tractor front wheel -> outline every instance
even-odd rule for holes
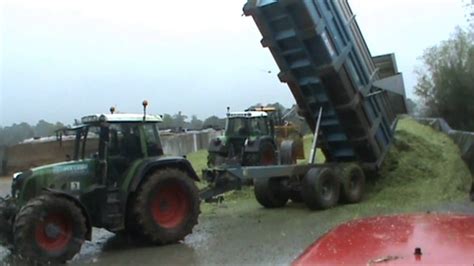
[[[144,239],[154,244],[164,244],[173,243],[183,239],[187,235],[191,233],[193,228],[197,223],[200,212],[200,202],[197,188],[193,180],[183,171],[176,169],[164,169],[156,171],[152,174],[142,183],[137,192],[136,198],[131,210],[132,214],[131,221],[134,227],[133,231],[139,234]]]
[[[21,208],[14,221],[13,235],[15,248],[15,252],[21,256],[42,263],[63,263],[73,258],[75,254],[79,252],[82,244],[85,240],[86,228],[86,223],[84,215],[78,206],[73,202],[65,198],[49,194],[45,194],[31,200],[26,205]]]

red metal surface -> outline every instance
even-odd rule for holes
[[[163,227],[168,228],[173,228],[181,224],[184,220],[188,214],[190,204],[190,200],[183,188],[177,184],[171,184],[160,189],[157,193],[151,204],[151,209],[152,215],[156,223]]]
[[[355,220],[339,226],[322,237],[307,249],[293,264],[294,265],[388,265],[474,265],[474,216],[442,214],[414,214],[410,215],[386,216]],[[415,255],[415,248],[420,248],[422,255]]]
[[[64,214],[58,213],[56,214],[50,214],[46,216],[43,220],[36,225],[35,232],[35,237],[37,245],[43,249],[49,252],[54,252],[59,251],[66,248],[72,238],[72,221],[66,217]],[[48,227],[53,229],[49,229],[55,231],[52,233],[48,232]]]

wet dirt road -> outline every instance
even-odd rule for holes
[[[287,207],[279,209],[264,209],[253,199],[251,191],[238,192],[219,205],[213,204],[202,204],[203,213],[200,217],[199,224],[183,243],[173,245],[153,247],[139,247],[131,245],[128,241],[104,230],[94,229],[93,241],[85,243],[80,253],[69,263],[73,265],[93,264],[98,265],[141,265],[152,264],[175,265],[204,265],[229,264],[288,265],[308,246],[328,230],[338,224],[351,219],[374,215],[396,213],[402,211],[392,207],[374,205],[374,208],[362,208],[358,205],[347,205],[324,211],[310,211],[301,204],[290,203]],[[474,213],[474,203],[464,202],[441,204],[434,207],[415,207],[409,212],[434,211],[450,211],[464,213]],[[0,179],[0,193],[5,195],[9,190],[9,181],[5,179]],[[12,262],[12,258],[8,255],[8,251],[1,249],[0,253],[3,263]]]

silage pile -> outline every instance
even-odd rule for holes
[[[399,204],[411,202],[429,203],[434,202],[467,198],[472,180],[469,170],[461,158],[459,150],[452,140],[445,134],[438,132],[427,126],[422,125],[410,118],[401,118],[397,127],[394,141],[378,175],[369,189],[369,197],[371,201]]]

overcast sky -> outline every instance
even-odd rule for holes
[[[188,115],[195,114],[202,119],[214,114],[223,115],[227,105],[234,110],[242,109],[252,104],[279,102],[289,107],[294,101],[286,85],[279,83],[277,67],[268,50],[260,47],[261,36],[251,17],[242,17],[243,0],[174,1],[156,0],[151,1],[89,0],[74,1],[56,0],[0,0],[2,2],[0,71],[0,125],[4,126],[24,121],[34,124],[40,119],[70,123],[84,114],[106,112],[112,104],[121,112],[141,112],[141,101],[146,98],[150,103],[149,111],[153,113],[176,113],[180,111]],[[399,69],[404,73],[406,86],[409,96],[416,81],[413,71],[424,49],[448,38],[456,26],[467,24],[461,0],[351,0],[350,3],[369,47],[373,55],[396,52]]]

